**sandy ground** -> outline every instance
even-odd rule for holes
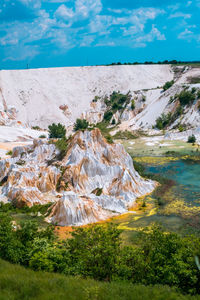
[[[48,132],[47,131],[43,131],[33,130],[29,128],[18,127],[0,126],[0,159],[10,157],[9,155],[6,155],[7,152],[17,146],[22,146],[30,144],[32,144],[33,140],[39,138],[39,136],[43,135],[48,136]]]

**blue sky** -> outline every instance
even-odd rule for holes
[[[155,61],[168,59],[187,60],[200,60],[200,0],[155,0],[55,0],[0,0],[0,69],[25,68],[28,63],[31,68],[44,67],[90,65],[106,64],[113,62],[143,61],[150,60]]]

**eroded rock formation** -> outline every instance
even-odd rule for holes
[[[63,197],[55,204],[49,218],[50,221],[61,225],[77,225],[90,223],[106,219],[109,216],[126,212],[129,207],[132,206],[136,198],[151,192],[155,188],[156,183],[150,180],[145,180],[135,171],[131,157],[126,152],[123,146],[119,144],[108,144],[101,134],[100,130],[96,129],[92,131],[78,132],[73,139],[66,154],[60,165],[64,168],[62,179],[67,185],[67,192],[63,192]]]
[[[108,144],[98,128],[92,131],[79,132],[75,134],[68,144],[68,148],[64,157],[60,162],[58,158],[59,153],[54,144],[50,144],[41,142],[34,142],[33,146],[21,147],[14,148],[12,158],[0,162],[0,168],[1,180],[6,181],[3,187],[2,192],[4,197],[6,196],[18,206],[26,205],[30,206],[39,203],[48,203],[50,200],[54,202],[48,221],[62,226],[66,225],[81,225],[96,222],[107,218],[114,215],[126,212],[129,207],[132,206],[136,198],[151,192],[155,188],[156,183],[150,180],[145,180],[135,171],[131,157],[126,152],[123,146],[119,144]]]

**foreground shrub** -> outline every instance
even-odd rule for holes
[[[48,126],[49,132],[49,138],[64,138],[66,135],[66,130],[65,126],[60,123],[57,124],[53,123],[53,124]]]
[[[68,277],[63,275],[44,272],[35,272],[22,267],[18,265],[14,265],[0,259],[0,300],[6,300],[10,299],[17,300],[23,300],[27,299],[32,300],[48,300],[52,299],[57,300],[63,299],[72,300],[150,300],[199,300],[200,296],[196,296],[184,295],[175,289],[168,286],[157,285],[155,286],[146,286],[139,284],[134,285],[128,282],[100,282],[89,279],[83,279],[79,277]]]
[[[137,244],[130,246],[122,246],[120,235],[121,231],[113,224],[99,225],[92,225],[86,228],[76,228],[72,233],[72,238],[61,241],[57,240],[52,228],[52,226],[42,230],[33,222],[26,222],[14,227],[10,218],[5,215],[0,215],[0,257],[13,263],[18,263],[32,268],[35,270],[40,270],[63,273],[69,275],[77,275],[104,281],[119,280],[128,281],[148,285],[160,284],[165,285],[174,286],[186,293],[198,293],[200,285],[200,273],[195,263],[194,257],[200,253],[200,239],[192,236],[183,238],[174,233],[165,233],[157,224],[151,228],[143,231],[135,242]]]

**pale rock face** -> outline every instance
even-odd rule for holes
[[[108,211],[102,209],[102,207],[88,197],[79,195],[73,192],[65,192],[62,198],[55,204],[53,206],[51,213],[50,219],[52,223],[62,226],[80,225],[92,223],[109,218],[113,214]]]
[[[150,180],[145,180],[135,171],[131,157],[125,151],[122,145],[118,144],[108,144],[101,134],[99,130],[96,129],[92,131],[78,132],[75,136],[66,155],[61,164],[65,170],[63,176],[63,180],[68,183],[68,188],[71,192],[65,192],[62,198],[55,205],[49,217],[49,221],[60,225],[75,225],[86,224],[99,221],[105,219],[109,216],[126,212],[128,208],[132,206],[137,197],[150,193],[156,187],[156,183]],[[94,192],[98,190],[101,191],[99,197]]]
[[[48,144],[42,141],[34,141],[33,146],[19,147],[14,148],[12,158],[0,161],[0,168],[1,180],[5,181],[2,190],[1,198],[4,202],[5,196],[17,206],[20,207],[25,205],[30,206],[37,204],[44,204],[51,201],[54,202],[48,221],[62,226],[87,224],[103,220],[115,215],[125,213],[133,204],[137,197],[150,193],[156,187],[156,183],[150,180],[145,180],[135,171],[131,157],[128,155],[122,145],[118,144],[108,144],[98,128],[91,131],[81,131],[75,134],[70,143],[66,155],[62,161],[58,161],[58,156],[59,152],[53,144]],[[58,186],[63,190],[63,196],[55,191]]]
[[[50,144],[44,144],[40,141],[35,141],[33,146],[17,147],[13,149],[13,157],[9,159],[0,161],[0,173],[1,175],[0,180],[2,180],[8,175],[8,179],[2,190],[2,197],[7,196],[9,200],[14,202],[16,206],[22,206],[26,205],[31,206],[35,204],[44,204],[50,201],[48,196],[44,193],[47,193],[56,190],[56,184],[60,176],[60,170],[53,166],[48,166],[48,161],[52,160],[59,153],[56,149],[54,145]]]

